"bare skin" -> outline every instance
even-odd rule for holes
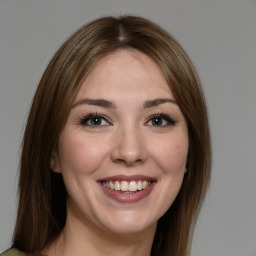
[[[51,168],[62,175],[68,193],[67,200],[67,218],[65,227],[59,238],[42,252],[50,256],[100,256],[104,255],[119,256],[150,256],[151,249],[158,220],[169,208],[175,199],[179,191],[183,180],[188,150],[188,134],[186,122],[161,71],[152,60],[145,55],[134,50],[123,50],[111,54],[101,59],[85,80],[76,98],[59,141],[58,155],[54,154],[51,164]],[[104,181],[111,183],[115,177],[123,175],[128,182],[133,176],[139,189],[134,192],[117,191],[117,187],[110,189],[103,186]],[[151,180],[143,189],[139,188],[140,179]],[[143,194],[143,190],[150,192]]]
[[[66,225],[64,230],[61,235],[54,244],[47,249],[43,251],[44,256],[67,256],[71,255],[82,256],[88,256],[92,255],[99,256],[106,256],[110,255],[115,256],[131,256],[131,255],[135,256],[150,255],[155,229],[146,230],[142,233],[138,234],[133,234],[120,236],[119,234],[110,233],[109,231],[97,230],[93,227],[94,229],[94,234],[90,233],[90,227],[88,228],[84,225],[83,234],[78,234],[77,230],[81,230],[81,225],[80,221],[76,220],[70,220]]]

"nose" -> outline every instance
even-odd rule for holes
[[[116,134],[114,140],[115,140],[114,145],[114,147],[112,151],[112,159],[113,161],[118,163],[122,163],[128,166],[132,166],[136,164],[140,164],[146,161],[147,157],[147,152],[145,144],[145,140],[142,135],[139,131],[139,128],[134,127],[126,128],[118,131],[118,134]]]

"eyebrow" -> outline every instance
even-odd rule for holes
[[[107,108],[116,108],[116,106],[113,102],[103,99],[90,99],[86,98],[80,100],[73,105],[72,108],[74,108],[79,105],[83,105],[84,104],[97,106]],[[149,108],[158,106],[165,103],[170,103],[177,104],[177,103],[174,99],[164,98],[156,98],[158,99],[154,99],[146,101],[143,105],[143,108]]]
[[[174,99],[164,98],[158,98],[156,99],[146,101],[143,105],[144,108],[148,108],[155,107],[162,104],[170,102],[169,103],[177,104],[177,103]]]
[[[77,107],[76,106],[85,104],[89,105],[93,105],[102,107],[107,108],[116,108],[115,104],[107,100],[101,99],[90,99],[86,98],[84,99],[83,99],[75,103],[72,107],[73,108]]]

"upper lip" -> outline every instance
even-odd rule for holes
[[[156,181],[156,178],[143,175],[133,175],[129,176],[123,175],[114,175],[116,176],[111,176],[100,179],[98,181],[102,182],[107,181],[137,181],[141,180],[144,181],[142,180],[152,181]]]

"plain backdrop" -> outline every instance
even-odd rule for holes
[[[152,20],[165,28],[179,40],[193,60],[201,78],[208,102],[212,134],[213,150],[213,170],[211,186],[198,221],[192,247],[192,256],[256,256],[256,102],[256,0],[105,0],[0,0],[0,164],[0,252],[9,247],[14,226],[16,210],[17,169],[19,164],[20,144],[29,107],[35,90],[43,71],[52,55],[68,36],[86,22],[104,15],[134,14],[143,16]]]

